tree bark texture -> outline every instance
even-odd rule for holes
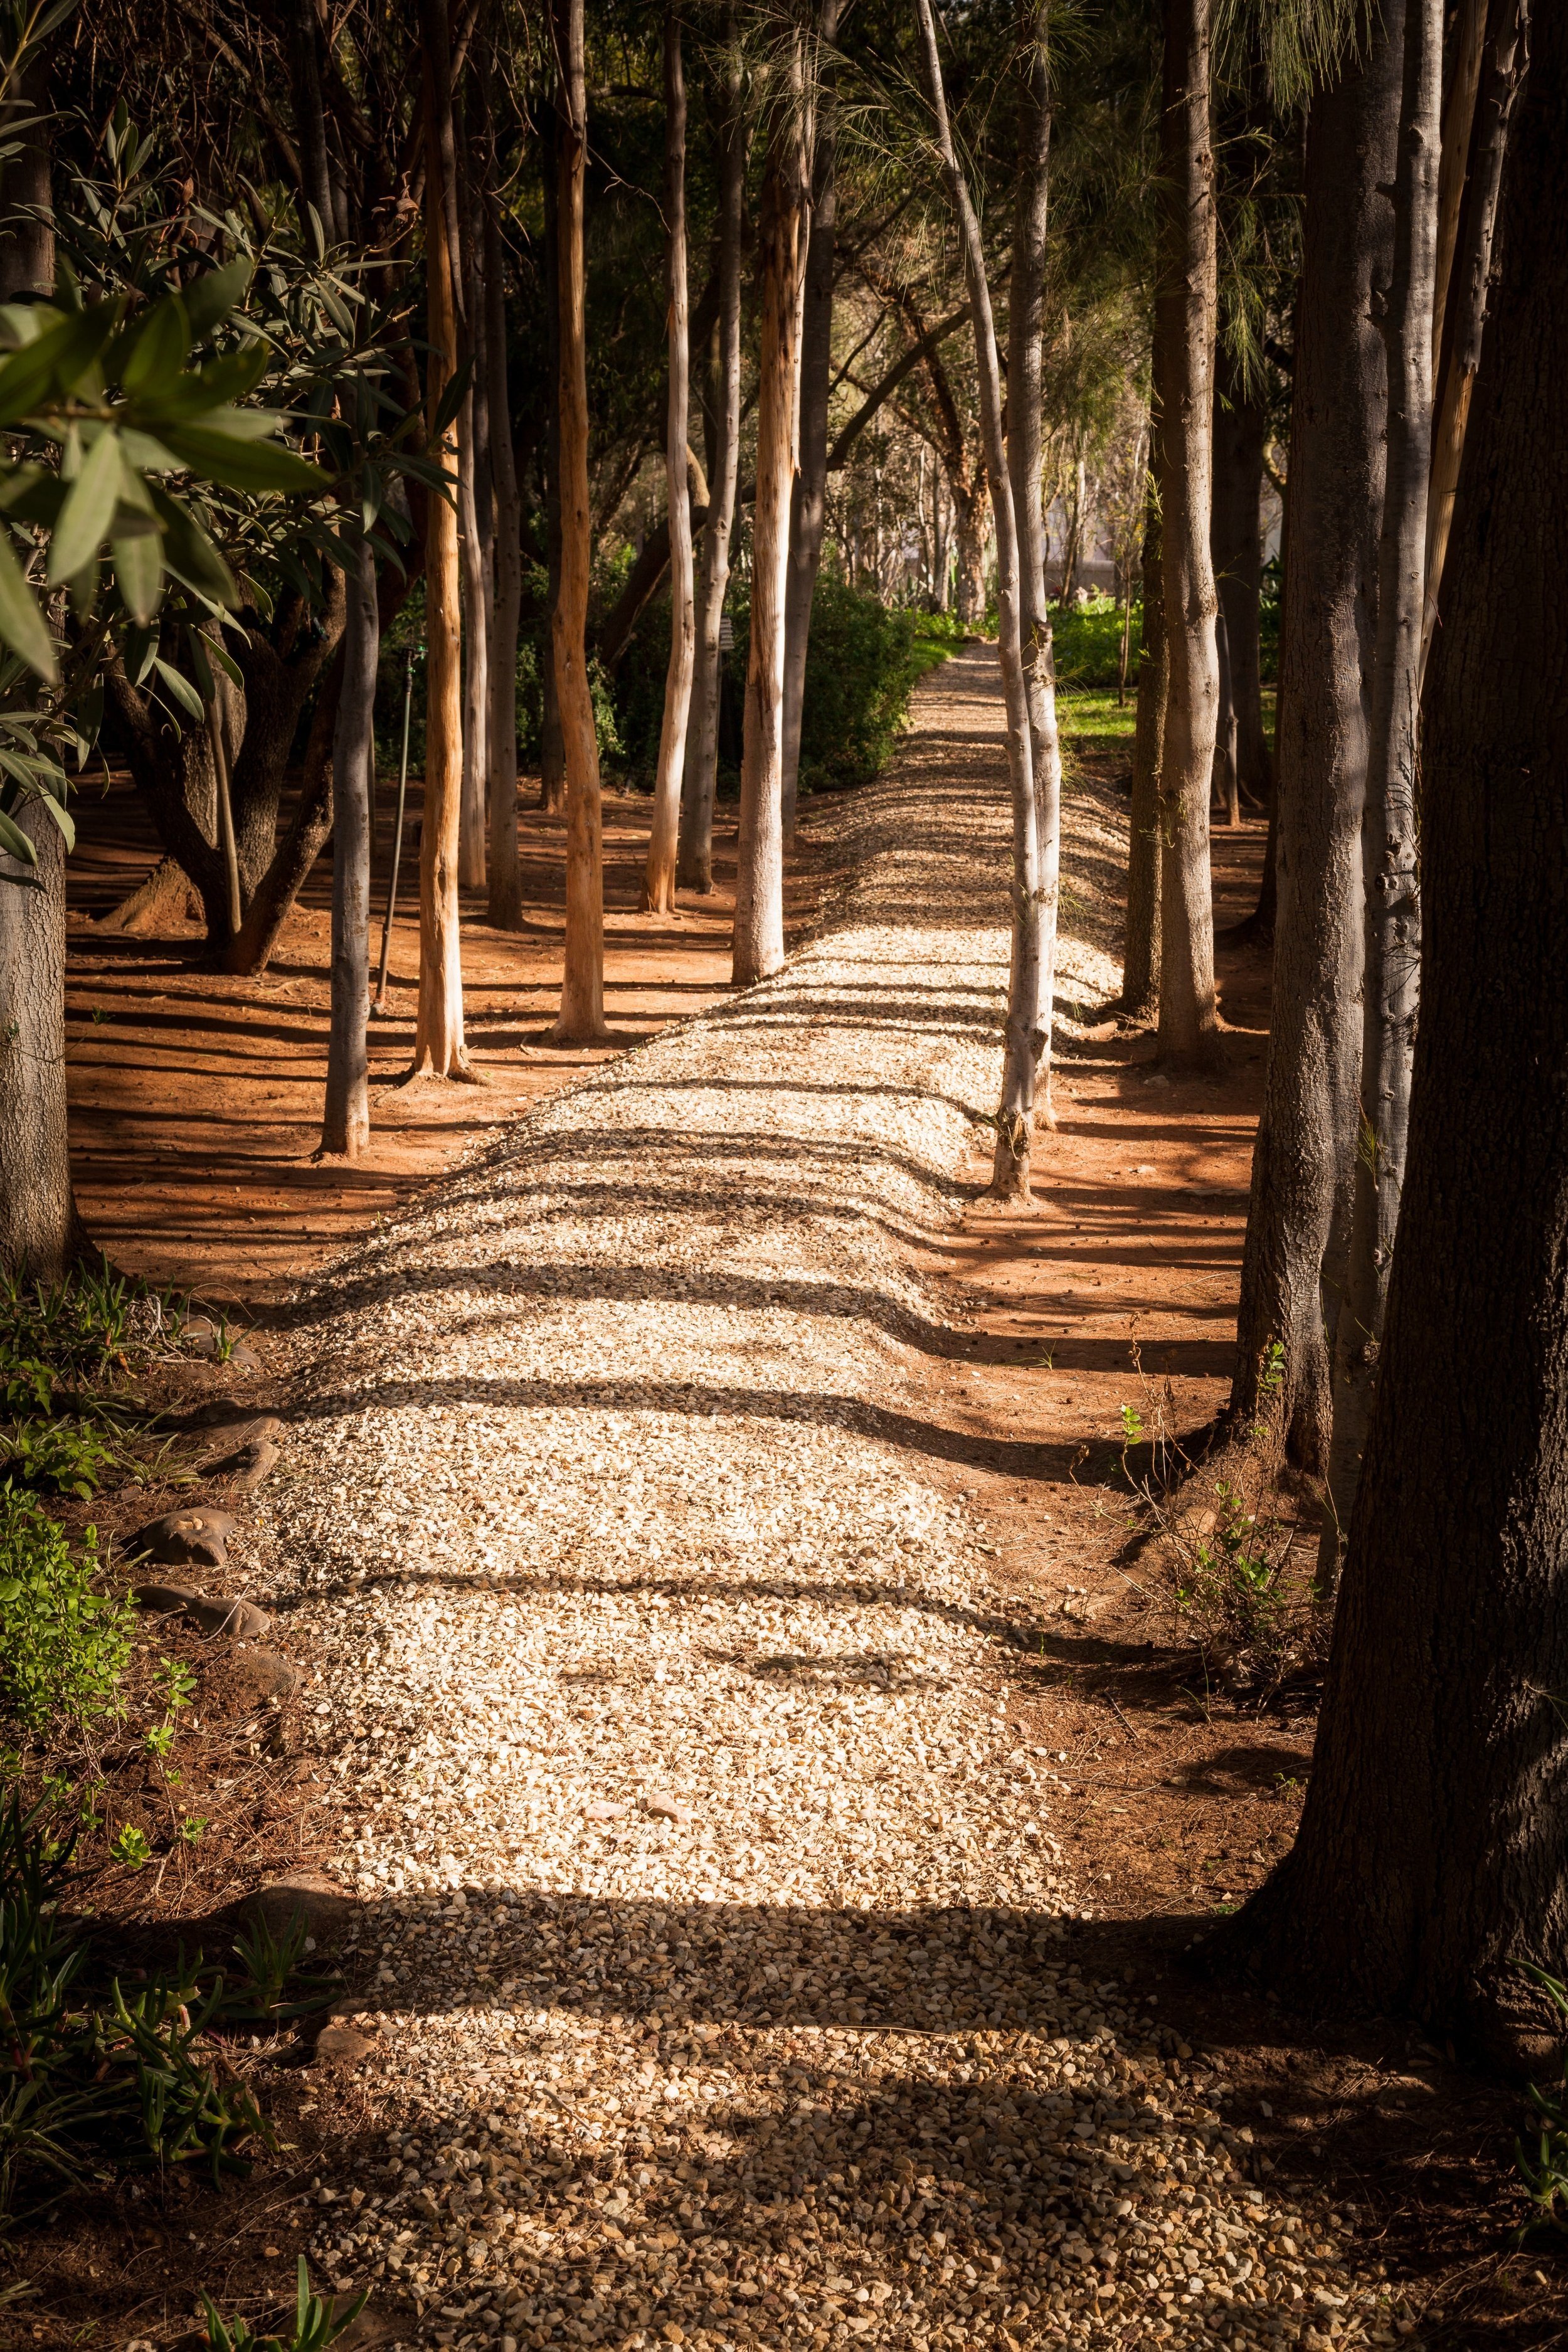
[[[1296,332],[1279,709],[1274,987],[1263,1106],[1254,1152],[1231,1412],[1249,1423],[1266,1412],[1289,1458],[1318,1477],[1326,1473],[1331,1421],[1331,1349],[1348,1254],[1360,1076],[1363,894],[1360,849],[1377,605],[1377,544],[1384,494],[1386,356],[1375,316],[1393,269],[1393,184],[1400,116],[1402,0],[1367,2],[1351,63],[1338,84],[1313,100],[1307,138],[1305,238]]]
[[[583,0],[551,0],[558,68],[555,121],[559,364],[555,390],[560,456],[561,578],[552,618],[552,646],[563,747],[567,825],[565,935],[562,1003],[553,1034],[560,1043],[587,1043],[603,1036],[604,941],[601,793],[596,733],[586,662],[586,628],[591,562],[585,337],[584,185],[587,140]]]
[[[317,213],[327,246],[335,245],[346,232],[346,224],[340,223],[330,163],[321,77],[317,13],[312,0],[293,0],[291,32],[294,113],[299,146],[299,158],[306,198]]]
[[[350,552],[342,680],[334,730],[332,769],[333,878],[331,947],[331,1011],[321,1155],[356,1159],[369,1140],[368,1042],[371,857],[370,804],[374,757],[374,718],[380,635],[374,557],[370,540],[356,530]]]
[[[459,922],[458,866],[463,734],[458,518],[448,497],[430,494],[426,545],[426,730],[419,885],[420,970],[413,1075],[458,1078],[469,1075],[464,1038]],[[435,447],[434,421],[454,370],[458,336],[435,79],[427,57],[426,85],[426,184],[425,215],[428,342],[427,400]],[[443,457],[449,474],[454,455],[448,432]]]
[[[1349,1264],[1334,1337],[1333,1422],[1319,1580],[1331,1582],[1339,1562],[1364,1447],[1403,1187],[1419,989],[1420,907],[1417,775],[1421,646],[1432,426],[1432,341],[1443,37],[1443,0],[1405,0],[1401,126],[1395,179],[1393,274],[1382,320],[1387,352],[1388,411],[1366,793],[1362,821],[1362,866],[1364,908],[1360,1139],[1355,1156]]]
[[[735,986],[750,985],[775,972],[784,961],[782,789],[784,620],[799,369],[799,281],[809,209],[804,136],[804,92],[800,35],[795,33],[784,88],[776,96],[763,193],[761,235],[763,299],[749,657],[744,710],[732,976]]]
[[[1050,1006],[1043,992],[1042,866],[1032,753],[1031,714],[1022,635],[1019,550],[1004,428],[1000,368],[981,229],[952,138],[931,0],[917,0],[925,65],[937,143],[959,232],[973,320],[984,454],[995,527],[998,578],[998,650],[1006,716],[1006,743],[1013,819],[1011,892],[1012,954],[993,1184],[1005,1197],[1027,1199],[1036,1082]],[[1046,126],[1034,124],[1041,174],[1047,163]]]
[[[796,822],[800,743],[811,616],[825,528],[837,212],[836,63],[832,52],[837,35],[840,0],[821,0],[815,42],[816,70],[810,226],[805,263],[801,341],[799,413],[799,466],[793,489],[785,618],[783,775],[783,825],[786,843],[793,842]]]
[[[1424,665],[1439,619],[1441,589],[1456,489],[1488,306],[1498,199],[1511,112],[1528,65],[1528,0],[1493,0],[1488,17],[1468,182],[1455,205],[1456,268],[1446,279],[1439,266],[1437,301],[1448,295],[1444,310],[1435,311],[1439,364],[1435,403],[1432,474],[1428,499],[1423,653]],[[1443,173],[1449,169],[1449,144],[1446,124]]]
[[[55,291],[56,246],[52,198],[50,107],[47,50],[29,58],[21,76],[16,100],[5,111],[11,120],[26,120],[31,127],[15,135],[0,124],[0,135],[10,144],[14,135],[16,152],[5,163],[0,205],[12,218],[0,240],[0,300],[12,301],[21,295],[49,296]]]
[[[742,112],[742,80],[734,10],[726,12],[724,82],[719,141],[719,278],[718,379],[710,471],[710,503],[697,565],[695,601],[696,651],[678,847],[678,877],[680,885],[707,896],[712,889],[711,850],[721,682],[720,633],[730,568],[730,553],[739,470],[741,404],[741,280],[747,137]]]
[[[679,812],[696,651],[691,507],[688,488],[689,367],[689,363],[685,194],[687,110],[678,0],[666,0],[663,41],[665,121],[665,203],[668,318],[668,373],[666,446],[666,482],[670,549],[671,633],[653,810],[642,897],[643,911],[674,913]]]
[[[0,1271],[50,1284],[58,1282],[87,1244],[72,1193],[68,1145],[65,1024],[65,843],[54,820],[41,803],[29,800],[12,811],[14,820],[35,845],[37,864],[29,870],[0,852]]]
[[[1003,1196],[1027,1199],[1034,1117],[1052,1124],[1049,1090],[1060,863],[1061,760],[1056,711],[1053,650],[1046,580],[1047,536],[1043,506],[1042,377],[1052,115],[1047,47],[1049,0],[1041,0],[1035,16],[1021,114],[1009,309],[1006,452],[1017,553],[1020,643],[1029,722],[1037,878],[1033,894],[1015,904],[1006,1029],[1008,1066],[1016,1066],[1018,1105],[1008,1124],[999,1124],[993,1186]],[[1029,861],[1030,844],[1014,841],[1016,887]],[[1025,1072],[1031,1051],[1035,1057],[1032,1086]]]
[[[1130,815],[1128,884],[1124,927],[1121,1009],[1130,1017],[1147,1020],[1157,1011],[1160,961],[1161,856],[1160,787],[1167,681],[1158,482],[1152,467],[1148,483],[1142,569],[1143,587],[1142,645],[1136,698]]]
[[[558,814],[566,803],[566,754],[553,653],[553,615],[560,603],[562,560],[562,510],[559,387],[561,370],[558,188],[559,170],[554,107],[543,110],[541,141],[543,159],[544,281],[548,321],[547,352],[551,393],[547,404],[545,444],[545,514],[548,608],[552,615],[542,678],[541,807],[545,814]]]
[[[458,229],[452,258],[455,291],[459,295],[457,351],[458,362],[470,362],[472,373],[458,418],[459,555],[463,614],[463,758],[459,832],[459,885],[475,890],[487,887],[489,698],[488,656],[494,593],[490,559],[493,547],[493,515],[489,459],[489,394],[483,289],[480,281],[470,144],[453,136]],[[447,113],[452,103],[448,81]]]
[[[488,917],[494,927],[517,931],[522,924],[522,891],[518,828],[517,670],[522,593],[521,509],[512,442],[508,379],[504,273],[498,197],[493,185],[494,149],[491,143],[484,197],[485,284],[490,441],[495,492],[494,602],[488,672],[489,694]]]
[[[1161,461],[1163,589],[1168,676],[1161,778],[1162,875],[1162,961],[1158,1037],[1161,1062],[1180,1067],[1213,1067],[1222,1058],[1215,987],[1208,809],[1217,714],[1216,600],[1210,549],[1213,381],[1216,310],[1216,216],[1210,114],[1210,0],[1164,0],[1160,266],[1153,331],[1161,347],[1162,398],[1157,427]]]
[[[957,619],[966,627],[977,631],[984,627],[987,605],[985,570],[988,517],[984,487],[981,483],[963,484],[950,475],[949,487],[955,511],[955,560],[954,608]]]
[[[1263,572],[1261,501],[1267,418],[1260,390],[1248,385],[1236,362],[1222,344],[1219,351],[1214,422],[1214,477],[1211,548],[1228,660],[1230,704],[1236,729],[1236,782],[1242,796],[1261,806],[1271,802],[1273,778],[1262,709],[1259,626]]]
[[[1558,593],[1561,532],[1541,489],[1540,451],[1568,446],[1568,14],[1540,10],[1505,172],[1500,269],[1460,473],[1445,626],[1433,655],[1426,704],[1422,1004],[1403,1214],[1363,1475],[1354,1507],[1308,1798],[1296,1847],[1231,1931],[1278,1986],[1297,1985],[1314,2004],[1407,2013],[1496,2059],[1517,2061],[1531,2001],[1518,1963],[1560,1969],[1568,1930],[1568,1738],[1560,1695],[1568,1687],[1568,885],[1563,746],[1568,740],[1568,605]]]

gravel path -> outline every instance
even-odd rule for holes
[[[947,1445],[921,1378],[934,1312],[904,1253],[963,1210],[952,1172],[994,1097],[1006,808],[993,656],[969,653],[927,683],[896,772],[829,818],[837,874],[817,940],[779,979],[688,1024],[531,1113],[418,1208],[321,1279],[303,1302],[295,1431],[260,1528],[269,1574],[328,1661],[312,1724],[342,1805],[339,1867],[366,1902],[359,1950],[377,1970],[367,2084],[383,2129],[322,2192],[316,2263],[405,2314],[408,2344],[815,2347],[1393,2342],[1324,2225],[1245,2178],[1246,2151],[1128,1986],[1079,1980],[1068,1922],[1083,1908],[1052,1838],[1050,1758],[1023,1744],[1008,1686],[1025,1616],[991,1584],[984,1531],[923,1475]],[[1063,995],[1109,991],[1116,803],[1084,787],[1071,797],[1073,907]]]

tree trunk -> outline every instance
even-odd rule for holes
[[[1368,690],[1376,624],[1378,521],[1384,503],[1386,357],[1373,313],[1392,270],[1393,221],[1386,191],[1394,179],[1400,120],[1402,0],[1385,7],[1366,0],[1351,63],[1335,87],[1313,100],[1307,139],[1305,239],[1296,333],[1279,702],[1274,986],[1264,1097],[1254,1155],[1230,1412],[1249,1424],[1264,1414],[1289,1458],[1316,1477],[1326,1473],[1331,1426],[1331,1349],[1348,1252],[1361,1060],[1362,885],[1359,843],[1368,748]]]
[[[56,252],[51,177],[51,105],[47,83],[47,57],[46,51],[33,54],[23,69],[16,100],[5,111],[11,121],[26,120],[31,127],[17,134],[0,125],[0,137],[16,150],[5,162],[0,185],[0,201],[12,218],[0,240],[0,300],[9,302],[23,295],[51,296],[55,289]]]
[[[709,511],[699,554],[695,601],[696,657],[679,827],[678,877],[681,886],[706,895],[712,890],[711,843],[719,741],[721,671],[720,633],[727,585],[740,454],[741,381],[741,278],[747,137],[742,113],[742,78],[734,8],[726,11],[724,35],[725,65],[719,158],[719,380],[710,457]]]
[[[453,270],[461,272],[462,306],[458,320],[458,355],[471,362],[472,375],[458,417],[459,547],[463,611],[463,743],[458,879],[461,887],[479,890],[487,887],[489,687],[488,656],[494,602],[492,557],[494,530],[489,469],[489,381],[484,306],[469,142],[457,142],[459,234]]]
[[[797,29],[791,41],[788,69],[771,131],[762,206],[763,300],[749,656],[744,717],[732,974],[735,986],[751,985],[778,970],[784,961],[782,803],[784,629],[799,369],[798,330],[802,244],[808,224],[801,39]]]
[[[420,867],[420,968],[413,1075],[456,1078],[470,1076],[464,1040],[458,898],[458,860],[463,745],[458,523],[448,499],[431,493],[426,549],[426,729]],[[426,44],[425,231],[429,344],[427,398],[434,449],[434,421],[453,372],[458,336],[443,172],[444,168],[438,92],[450,87],[444,65],[445,18],[440,0],[425,11],[436,32]],[[453,452],[448,434],[444,457],[449,472]]]
[[[1010,296],[1006,452],[1016,546],[1020,641],[1029,724],[1033,798],[1032,837],[1014,841],[1015,898],[1006,1034],[1007,1071],[994,1161],[993,1190],[1001,1197],[1028,1201],[1034,1118],[1038,1111],[1052,1125],[1049,1088],[1060,859],[1061,761],[1055,698],[1053,651],[1046,581],[1047,539],[1042,501],[1042,371],[1052,114],[1047,47],[1049,0],[1038,0],[1021,119]],[[1024,895],[1024,877],[1034,868],[1033,892]]]
[[[1216,614],[1215,635],[1217,688],[1215,739],[1212,775],[1211,809],[1219,808],[1227,825],[1239,826],[1240,817],[1237,716],[1233,698],[1226,628],[1223,605]]]
[[[36,845],[37,864],[28,870],[0,851],[0,1271],[48,1284],[58,1282],[87,1245],[72,1193],[68,1155],[65,1030],[65,843],[53,818],[37,801],[24,801],[12,812],[14,821]]]
[[[994,1187],[1003,1197],[1028,1197],[1028,1160],[1036,1078],[1050,1012],[1040,960],[1046,946],[1040,917],[1044,892],[1032,751],[1031,711],[1020,615],[1019,546],[1004,430],[1000,370],[981,230],[954,148],[948,119],[931,0],[917,0],[927,79],[940,153],[960,235],[973,329],[984,454],[996,534],[998,581],[998,653],[1005,702],[1007,757],[1012,803],[1012,957]],[[1038,53],[1030,86],[1030,151],[1035,180],[1022,210],[1029,251],[1023,265],[1026,299],[1041,257],[1045,176],[1048,157],[1048,95]]]
[[[986,616],[985,568],[987,511],[984,485],[963,485],[949,478],[955,513],[956,564],[955,606],[957,619],[966,629],[982,630]]]
[[[333,246],[346,231],[339,221],[329,159],[318,47],[319,35],[314,0],[293,0],[291,56],[295,121],[301,173],[307,200],[317,213],[327,246]]]
[[[1142,561],[1142,628],[1135,718],[1130,816],[1129,858],[1121,1010],[1131,1018],[1147,1021],[1157,1011],[1161,936],[1161,870],[1160,785],[1167,682],[1159,497],[1153,467],[1148,478]]]
[[[522,590],[521,510],[512,443],[507,361],[504,268],[494,175],[493,134],[487,152],[487,183],[484,192],[485,275],[490,443],[495,488],[495,588],[489,659],[488,917],[496,928],[518,931],[522,926],[522,891],[518,828],[517,671]]]
[[[556,109],[544,109],[541,142],[543,158],[544,280],[548,326],[547,356],[551,394],[548,399],[545,444],[545,509],[548,611],[552,617],[560,603],[562,567],[562,508],[559,385],[561,373],[558,184]],[[566,753],[553,653],[553,620],[552,616],[542,666],[541,811],[558,815],[566,803]]]
[[[334,731],[332,767],[333,878],[331,961],[331,1014],[323,1127],[318,1157],[357,1158],[369,1140],[368,1058],[366,1038],[369,999],[369,942],[371,859],[370,803],[374,756],[374,721],[379,637],[375,565],[370,540],[357,530],[351,544],[342,678]]]
[[[551,0],[559,70],[555,126],[559,368],[555,388],[559,434],[562,550],[560,588],[552,614],[552,655],[563,741],[567,823],[565,940],[561,1011],[552,1034],[562,1044],[590,1043],[603,1036],[604,936],[602,868],[602,808],[596,734],[586,663],[586,626],[591,562],[585,337],[584,182],[587,136],[583,0]]]
[[[1240,794],[1260,807],[1272,802],[1273,779],[1262,709],[1259,625],[1263,570],[1260,513],[1267,415],[1260,392],[1248,386],[1226,348],[1220,346],[1214,421],[1214,480],[1211,546],[1228,663],[1230,703],[1236,728],[1236,780]]]
[[[1457,270],[1447,279],[1450,299],[1436,319],[1440,362],[1435,405],[1433,461],[1427,515],[1426,572],[1423,626],[1423,666],[1429,656],[1432,634],[1436,625],[1447,547],[1470,402],[1481,349],[1491,268],[1496,212],[1510,116],[1527,60],[1527,0],[1494,0],[1483,58],[1470,172],[1455,222]],[[1449,151],[1446,126],[1443,172],[1449,171]],[[1443,294],[1446,275],[1439,267],[1438,299]]]
[[[665,204],[668,297],[668,373],[666,470],[671,583],[671,635],[652,818],[642,898],[644,912],[674,913],[680,799],[695,657],[695,624],[691,509],[688,487],[689,337],[685,201],[686,100],[677,0],[666,0],[663,38],[665,121]]]
[[[1366,793],[1361,828],[1364,913],[1361,1079],[1362,1143],[1355,1155],[1349,1266],[1334,1339],[1333,1422],[1319,1580],[1331,1586],[1340,1560],[1365,1443],[1404,1177],[1419,985],[1420,915],[1416,778],[1426,512],[1432,436],[1432,340],[1443,28],[1443,0],[1405,0],[1400,142],[1395,181],[1394,266],[1382,320],[1387,351],[1388,418]]]
[[[1161,267],[1153,330],[1161,346],[1163,394],[1158,425],[1163,522],[1163,608],[1169,673],[1161,777],[1162,876],[1162,961],[1158,1034],[1160,1061],[1167,1066],[1214,1068],[1223,1062],[1215,992],[1208,811],[1217,712],[1216,602],[1210,551],[1213,373],[1216,308],[1216,232],[1209,93],[1210,0],[1165,0],[1164,27]]]
[[[1559,548],[1542,514],[1541,450],[1568,446],[1568,185],[1563,169],[1568,14],[1541,9],[1506,166],[1499,283],[1475,395],[1456,509],[1444,627],[1433,654],[1426,710],[1423,864],[1426,927],[1405,1197],[1363,1475],[1354,1508],[1307,1802],[1296,1847],[1228,1934],[1276,1987],[1298,1990],[1314,2007],[1416,2015],[1432,2034],[1502,2063],[1555,2063],[1561,2031],[1531,2047],[1528,1962],[1561,1974],[1568,1916],[1562,1858],[1568,1840],[1562,1698],[1568,1686],[1568,927],[1563,919],[1563,741],[1568,739],[1568,605],[1558,592]]]
[[[786,844],[794,842],[797,813],[800,742],[811,616],[825,528],[837,212],[836,61],[831,52],[837,35],[841,0],[820,0],[816,35],[816,116],[809,236],[805,265],[800,365],[799,466],[793,490],[785,612],[783,775],[783,828]]]
[[[160,858],[147,877],[98,921],[98,929],[132,936],[156,936],[168,925],[200,918],[202,900],[178,860],[167,855]]]

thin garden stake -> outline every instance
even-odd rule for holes
[[[377,989],[370,1009],[377,1015],[385,1015],[389,1010],[386,995],[390,935],[398,883],[403,836],[409,750],[412,690],[416,649],[411,644],[405,651],[405,685],[399,782],[396,803],[393,849],[382,937]]]

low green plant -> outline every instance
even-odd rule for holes
[[[137,1826],[126,1822],[110,1842],[109,1851],[113,1859],[128,1868],[139,1869],[147,1865],[153,1859],[153,1853],[144,1832]]]
[[[298,2265],[297,2298],[292,2328],[287,2335],[257,2336],[241,2317],[226,2321],[204,2289],[201,2298],[205,2311],[209,2352],[322,2352],[352,2326],[369,2298],[362,2292],[339,2311],[334,2299],[321,2299],[311,2291],[306,2260],[301,2254]]]
[[[1515,2140],[1517,2168],[1533,2210],[1519,2235],[1521,2241],[1532,2231],[1547,2227],[1562,2235],[1568,2234],[1568,1986],[1544,1969],[1523,1963],[1524,1973],[1540,1986],[1555,2010],[1565,2034],[1561,2083],[1543,2088],[1531,2083],[1528,2093],[1536,2118],[1529,2145],[1522,2135]]]
[[[104,1468],[115,1463],[119,1453],[110,1433],[90,1420],[78,1418],[55,1420],[29,1414],[12,1423],[8,1430],[0,1431],[0,1480],[41,1494],[89,1499],[98,1489]]]
[[[133,1604],[93,1589],[98,1559],[95,1531],[85,1530],[79,1559],[74,1555],[64,1532],[30,1496],[0,1486],[0,1706],[32,1733],[63,1721],[79,1723],[117,1707],[134,1622]]]

